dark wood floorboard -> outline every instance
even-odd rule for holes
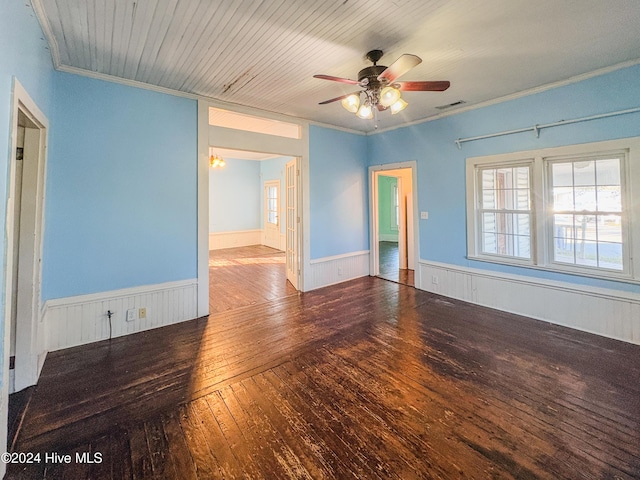
[[[405,285],[411,286],[415,286],[415,271],[408,269],[401,269],[399,266],[399,257],[398,242],[380,241],[379,244],[379,277]]]
[[[7,478],[142,479],[276,478],[431,479],[467,478],[560,479],[640,479],[640,347],[449,299],[377,278],[367,277],[304,294],[284,296],[164,328],[50,354],[26,414],[14,451],[71,453],[72,464],[9,464]],[[101,454],[103,463],[85,464],[75,462],[75,454]]]

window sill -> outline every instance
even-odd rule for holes
[[[511,259],[506,260],[483,256],[471,256],[467,255],[466,259],[472,261],[484,262],[514,267],[518,267],[566,275],[584,277],[617,282],[640,285],[640,280],[628,274],[622,273],[619,274],[584,271],[578,268],[559,268],[554,265],[538,265],[528,262],[511,261]]]

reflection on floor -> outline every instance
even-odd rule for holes
[[[8,464],[7,479],[175,480],[250,479],[531,479],[640,479],[640,385],[640,347],[444,297],[377,278],[364,278],[145,332],[49,353],[13,451],[40,453],[40,461]]]
[[[384,279],[411,286],[415,286],[414,270],[402,269],[399,268],[399,257],[398,242],[380,241],[379,244],[379,276]]]
[[[269,247],[258,245],[209,251],[210,305],[211,314],[223,312],[250,305],[259,304],[292,295],[297,293],[294,287],[286,280],[285,259],[285,253]]]

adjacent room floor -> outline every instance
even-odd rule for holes
[[[379,277],[388,280],[410,286],[415,286],[414,274],[414,270],[402,269],[399,266],[399,253],[398,242],[380,241],[379,244]]]
[[[367,277],[303,294],[277,295],[271,300],[256,292],[255,301],[237,308],[227,305],[211,317],[49,354],[22,425],[15,451],[72,454],[72,463],[10,464],[8,478],[133,479],[286,478],[514,478],[518,479],[635,478],[640,477],[640,347],[445,298],[374,277]],[[258,286],[246,287],[240,261],[220,288],[247,293]],[[95,459],[98,453],[101,463],[79,463],[75,457]],[[249,263],[263,267],[270,263],[254,260]],[[221,257],[215,254],[212,269]]]

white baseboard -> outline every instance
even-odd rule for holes
[[[418,272],[421,289],[453,298],[565,326],[579,330],[635,344],[640,344],[640,294],[616,290],[572,284],[567,282],[549,281],[523,276],[506,274],[420,260]]]
[[[308,291],[369,275],[369,250],[311,260],[309,269],[310,271],[305,280],[305,291]]]
[[[379,234],[378,236],[378,240],[381,241],[394,242],[398,242],[399,237],[398,234]]]
[[[256,230],[235,231],[225,232],[209,233],[209,250],[213,250],[262,244],[262,232],[261,228]]]
[[[49,300],[45,303],[43,317],[46,351],[53,351],[107,339],[109,338],[109,322],[107,311],[113,312],[111,321],[113,338],[192,319],[197,317],[197,279],[186,280],[79,296]],[[146,308],[146,318],[137,318],[131,322],[126,321],[126,309],[135,309],[137,313],[142,307]]]

